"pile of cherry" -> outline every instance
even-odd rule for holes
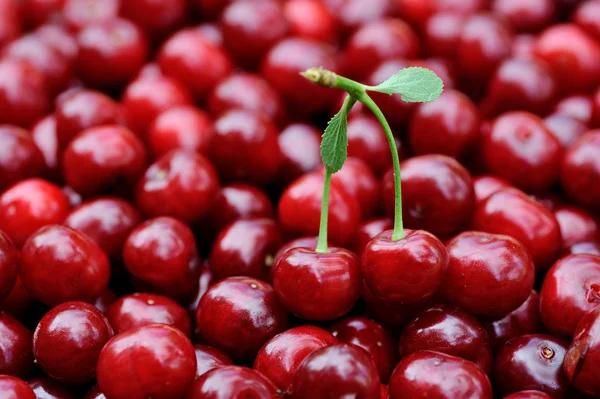
[[[286,398],[301,399],[500,398],[523,399],[600,397],[600,0],[0,0],[0,399],[183,399]],[[318,152],[327,119],[339,109],[344,93],[311,84],[298,73],[318,65],[372,86],[410,65],[429,67],[444,80],[445,90],[438,100],[420,105],[402,102],[400,96],[372,95],[393,127],[401,155],[402,201],[406,237],[393,243],[389,239],[394,207],[392,159],[383,129],[365,107],[356,104],[348,118],[348,161],[332,179],[329,207],[329,251],[316,252],[324,174]]]

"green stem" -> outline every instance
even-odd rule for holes
[[[326,169],[325,176],[323,194],[322,199],[320,219],[320,223],[317,247],[315,251],[318,253],[328,253],[328,239],[327,235],[328,231],[328,213],[329,197],[331,177],[331,173]]]
[[[373,100],[364,91],[356,98],[362,103],[373,113],[383,127],[392,155],[394,174],[395,196],[394,225],[392,237],[392,241],[396,241],[403,238],[404,234],[402,214],[401,177],[400,172],[400,164],[396,142],[390,127],[382,112]]]

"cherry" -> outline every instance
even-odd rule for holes
[[[480,0],[457,1],[451,0],[428,0],[424,1],[414,0],[397,0],[396,2],[400,8],[402,16],[406,18],[414,24],[421,24],[427,21],[436,14],[445,12],[454,13],[461,15],[469,15],[483,8],[486,3]]]
[[[548,64],[555,76],[561,90],[567,92],[587,91],[596,87],[600,82],[600,45],[582,29],[573,24],[559,24],[545,29],[538,37],[535,49],[535,55]]]
[[[502,347],[505,343],[511,339],[521,335],[538,333],[542,331],[542,326],[540,318],[539,305],[539,296],[537,292],[533,290],[528,298],[516,309],[500,319],[492,321],[484,321],[483,325],[486,329],[493,348],[496,350]]]
[[[533,259],[536,270],[543,270],[549,267],[557,257],[562,243],[559,225],[551,211],[543,205],[537,202],[518,190],[510,188],[505,188],[496,192],[479,204],[473,215],[472,222],[472,229],[495,234],[503,234],[513,237],[525,246]]]
[[[358,227],[355,237],[355,253],[360,257],[371,240],[378,235],[384,231],[389,230],[393,228],[393,221],[388,218],[380,218],[376,219],[372,219],[364,222]]]
[[[276,399],[280,397],[277,388],[271,381],[258,371],[245,367],[231,365],[227,365],[209,371],[196,379],[185,398],[190,399],[221,398],[240,398],[242,397],[268,399]]]
[[[0,310],[5,311],[5,312],[14,316],[23,316],[30,308],[34,301],[34,299],[24,286],[20,277],[17,277],[16,281],[10,293],[0,304]]]
[[[41,227],[51,224],[57,224],[62,223],[68,213],[70,206],[67,198],[59,188],[53,184],[41,179],[34,178],[20,181],[0,195],[0,228],[12,241],[18,248],[22,247],[28,237]]]
[[[446,354],[426,350],[413,353],[402,359],[393,372],[388,386],[390,399],[400,399],[406,397],[424,397],[457,398],[477,397],[483,399],[492,399],[492,389],[488,377],[477,365],[464,359]],[[414,376],[419,376],[418,380]]]
[[[184,150],[172,150],[159,158],[152,164],[148,168],[137,184],[135,196],[135,202],[138,208],[145,214],[149,216],[169,216],[176,217],[185,222],[195,222],[203,218],[209,210],[219,190],[219,184],[216,172],[211,163],[201,155],[188,152]]]
[[[275,268],[281,257],[289,250],[295,248],[300,248],[300,247],[312,249],[317,247],[318,241],[318,236],[305,236],[303,237],[296,238],[283,244],[276,253],[273,259],[269,272],[269,277],[268,279],[271,283],[273,280]]]
[[[600,256],[600,240],[595,240],[597,241],[584,242],[573,245],[567,249],[565,255],[574,254],[585,254],[596,255]]]
[[[346,35],[354,31],[361,26],[367,23],[379,20],[390,14],[393,9],[393,5],[391,1],[387,0],[324,0],[323,2],[336,19],[336,25],[342,34]]]
[[[206,262],[205,261],[205,265],[201,268],[199,277],[198,281],[198,285],[192,300],[187,301],[187,309],[189,314],[194,318],[199,303],[201,299],[204,295],[210,286],[212,286],[213,282],[212,272],[210,270]]]
[[[280,3],[269,0],[257,0],[252,2],[236,1],[227,6],[221,14],[220,23],[223,33],[224,42],[227,49],[240,65],[247,67],[254,67],[258,65],[268,50],[287,34],[288,26]]]
[[[78,47],[75,37],[68,31],[66,27],[49,22],[49,23],[39,27],[32,32],[34,34],[43,42],[61,54],[70,63],[75,63],[78,53]],[[68,86],[71,87],[77,83],[70,81]],[[51,2],[57,0],[36,0],[41,1]]]
[[[326,69],[336,71],[337,63],[333,49],[322,43],[302,38],[288,38],[280,41],[265,55],[260,69],[263,76],[276,89],[282,94],[290,112],[302,115],[311,115],[329,108],[336,97],[335,91],[313,84],[298,74],[311,67],[318,65]]]
[[[37,364],[51,377],[59,381],[75,385],[83,384],[94,379],[96,370],[96,362],[102,348],[113,335],[113,331],[107,319],[92,305],[82,302],[66,302],[50,310],[40,321],[35,331],[33,342],[33,350]]]
[[[101,392],[99,387],[98,385],[94,385],[88,392],[84,398],[85,399],[106,399],[106,396]]]
[[[592,112],[592,126],[599,128],[600,128],[600,89],[597,89],[594,94],[592,98],[593,103],[592,106],[593,107]]]
[[[324,177],[319,173],[311,173],[304,175],[290,184],[283,193],[279,201],[278,208],[279,219],[284,230],[295,235],[317,235],[319,226],[321,203]],[[335,245],[345,245],[349,243],[360,219],[360,209],[357,200],[343,189],[337,181],[332,181],[329,202],[329,223],[328,228],[329,240]]]
[[[560,181],[567,194],[577,202],[583,205],[593,207],[597,207],[600,202],[600,189],[596,183],[600,177],[600,159],[598,155],[600,152],[600,130],[592,130],[578,139],[568,151],[564,154],[560,175]]]
[[[108,307],[112,304],[117,300],[117,295],[113,291],[108,288],[104,289],[95,300],[93,304],[101,313],[106,314]]]
[[[299,366],[292,379],[290,398],[297,399],[306,398],[323,399],[335,397],[378,398],[380,394],[380,385],[379,376],[376,365],[367,352],[355,345],[337,344],[318,349],[307,356]]]
[[[313,172],[321,165],[320,148],[321,138],[322,132],[312,125],[301,123],[295,123],[287,126],[278,136],[278,143],[283,159],[280,169],[280,180],[287,185],[305,173]]]
[[[586,312],[597,306],[600,302],[600,257],[592,255],[579,254],[566,256],[557,261],[548,272],[544,280],[540,294],[540,311],[542,320],[547,329],[557,336],[569,336],[573,334],[580,320]]]
[[[158,54],[157,59],[161,69],[166,75],[180,81],[199,99],[205,98],[213,87],[230,74],[233,68],[232,63],[228,55],[221,46],[207,40],[200,31],[189,28],[177,32],[164,42]]]
[[[597,338],[598,334],[598,324],[600,321],[600,308],[597,307],[587,313],[581,320],[575,332],[573,340],[565,356],[563,368],[570,382],[579,390],[590,395],[597,396],[600,392],[600,386],[598,383],[598,370],[592,365],[598,360],[599,351]]]
[[[121,1],[121,6],[120,13],[125,17],[144,29],[147,33],[156,38],[162,38],[180,26],[185,22],[188,6],[185,0],[135,0],[133,1]]]
[[[213,203],[208,215],[212,225],[216,230],[220,231],[232,222],[239,219],[258,218],[274,218],[274,209],[270,199],[263,191],[256,187],[251,185],[240,183],[234,183],[221,188],[219,193]]]
[[[405,160],[401,164],[402,175],[403,215],[405,223],[409,228],[423,229],[439,235],[448,235],[460,230],[470,219],[474,206],[474,191],[471,177],[468,171],[454,159],[446,156],[438,155],[423,155]],[[393,169],[389,169],[382,179],[382,202],[386,215],[391,216],[394,211],[394,194]]]
[[[45,170],[44,159],[42,153],[36,145],[35,141],[29,133],[25,130],[16,126],[4,125],[0,125],[0,140],[3,144],[0,154],[0,192],[19,181],[31,177],[42,174]]]
[[[429,103],[424,103],[418,107],[410,123],[409,138],[411,147],[416,154],[443,154],[459,159],[463,159],[473,151],[478,142],[479,136],[480,119],[478,110],[474,103],[465,95],[457,91],[451,90],[445,90],[437,100]]]
[[[507,20],[514,30],[518,31],[533,32],[537,32],[552,23],[556,17],[556,4],[551,0],[529,0],[517,4],[508,0],[493,0],[492,9],[494,13]]]
[[[567,397],[568,381],[562,369],[562,363],[569,343],[549,335],[535,334],[518,336],[507,342],[501,350],[496,354],[494,378],[495,385],[501,393],[507,394],[527,389],[539,390],[557,398]]]
[[[9,295],[16,283],[18,272],[18,267],[19,253],[15,248],[10,239],[5,233],[0,230],[0,303]]]
[[[527,390],[525,391],[521,391],[513,393],[504,397],[503,399],[551,399],[552,397],[544,392],[532,390]]]
[[[36,399],[36,395],[26,382],[18,378],[6,375],[0,375],[0,391],[6,399]]]
[[[534,53],[536,42],[536,36],[532,34],[521,33],[514,36],[513,40],[511,56],[515,57],[519,57],[525,59],[536,59]]]
[[[327,331],[315,326],[306,325],[293,328],[279,334],[269,340],[259,351],[254,362],[254,368],[268,378],[282,391],[287,391],[299,366],[306,357],[317,350],[337,343],[338,342],[334,336]]]
[[[337,26],[334,16],[328,9],[326,4],[310,0],[291,0],[283,4],[283,12],[288,24],[288,28],[292,36],[305,38],[325,42],[334,42],[337,34]]]
[[[582,209],[572,206],[562,206],[554,210],[554,214],[558,222],[560,227],[563,245],[563,250],[568,250],[568,248],[576,244],[584,242],[588,242],[600,239],[600,221],[592,215]]]
[[[21,19],[19,16],[19,10],[16,3],[9,0],[0,0],[0,48],[17,38],[21,33],[23,28]]]
[[[78,398],[72,390],[57,382],[49,378],[40,377],[26,381],[33,390],[38,399],[76,399]],[[106,399],[104,398],[97,398],[100,399]]]
[[[590,125],[592,114],[593,105],[591,96],[581,94],[573,94],[563,98],[556,104],[554,109],[555,113],[567,115],[579,120],[587,125]]]
[[[423,34],[429,54],[436,56],[452,58],[454,55],[458,45],[466,17],[464,14],[452,12],[439,12],[431,16],[426,22],[423,27]]]
[[[385,134],[380,124],[374,116],[360,114],[351,117],[348,122],[347,134],[348,138],[348,156],[361,159],[367,163],[373,170],[376,174],[381,175],[392,165],[389,148]],[[399,153],[401,153],[401,147],[399,146]]]
[[[123,258],[125,266],[132,275],[163,294],[179,298],[189,298],[196,291],[201,264],[197,252],[195,240],[192,232],[185,224],[178,220],[170,217],[158,217],[147,221],[137,226],[131,233],[124,244],[123,253]]]
[[[339,342],[351,344],[355,345],[366,350],[375,362],[377,366],[380,378],[382,382],[387,382],[395,366],[398,362],[398,355],[396,349],[397,344],[393,337],[379,324],[369,319],[362,317],[344,318],[334,324],[330,329],[331,333]]]
[[[193,346],[187,337],[179,330],[170,326],[159,324],[151,324],[121,333],[112,338],[102,349],[97,365],[97,377],[100,388],[107,398],[122,399],[142,399],[150,397],[158,399],[165,399],[177,397],[184,397],[194,381],[196,370],[196,360]]]
[[[239,108],[261,113],[269,120],[279,125],[283,124],[285,120],[285,110],[282,98],[276,90],[264,79],[258,75],[238,72],[224,79],[214,87],[207,100],[209,111],[213,116],[218,117],[230,110]],[[264,3],[265,0],[260,0]]]
[[[9,314],[2,311],[0,314],[0,351],[2,354],[2,361],[0,361],[0,374],[11,375],[21,378],[25,378],[29,376],[33,368],[33,364],[34,360],[32,350],[32,332]]]
[[[111,21],[117,17],[120,5],[120,0],[65,0],[63,8],[63,17],[67,25],[73,30],[78,31],[90,25],[100,24]]]
[[[490,196],[501,189],[511,187],[510,183],[504,179],[495,175],[482,175],[473,177],[473,183],[475,194],[475,198],[476,206],[482,202]]]
[[[278,175],[282,160],[277,138],[278,132],[275,125],[259,113],[247,110],[230,110],[214,121],[214,129],[208,152],[210,158],[224,180],[245,180],[260,184],[265,184],[270,182]]]
[[[209,346],[196,344],[194,347],[197,363],[196,377],[199,377],[204,374],[213,369],[234,364],[231,359],[221,351],[215,348]]]
[[[490,374],[493,360],[490,341],[484,328],[475,318],[457,308],[446,305],[439,305],[427,309],[422,312],[409,324],[405,327],[400,338],[400,355],[404,357],[419,351],[428,350],[439,352],[469,360],[476,364],[486,373]]]
[[[547,128],[559,142],[564,150],[569,148],[584,134],[588,131],[588,127],[584,123],[579,120],[567,115],[558,113],[555,113],[548,116],[544,119],[544,123]]]
[[[61,172],[59,166],[58,140],[56,130],[56,118],[52,115],[48,115],[40,120],[31,128],[31,136],[36,146],[43,155],[48,172],[48,176],[54,180],[60,180]]]
[[[599,21],[600,13],[600,3],[597,1],[587,1],[585,2],[581,2],[579,6],[575,10],[571,16],[571,19],[578,25],[588,33],[598,39],[600,39],[600,25]]]
[[[210,345],[222,350],[233,358],[239,360],[251,360],[265,343],[275,335],[285,330],[287,323],[287,314],[285,309],[278,300],[272,287],[267,283],[248,277],[229,277],[210,287],[199,303],[196,315],[197,326],[201,337]]]
[[[232,2],[238,0],[196,0],[193,2],[203,16],[209,19],[214,19],[219,16],[222,11],[226,6]]]

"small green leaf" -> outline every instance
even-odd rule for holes
[[[347,110],[344,106],[329,122],[322,136],[321,149],[321,157],[325,166],[330,173],[335,173],[341,169],[347,157],[347,148],[348,144],[347,131]]]
[[[429,102],[435,100],[441,95],[443,88],[443,82],[434,72],[426,68],[416,67],[410,67],[401,70],[391,77],[382,83],[373,87],[369,87],[369,90],[385,93],[389,95],[399,93],[404,101],[409,102]]]

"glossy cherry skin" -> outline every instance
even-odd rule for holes
[[[423,36],[427,46],[428,52],[431,56],[453,58],[460,39],[464,23],[468,15],[452,12],[440,12],[431,16],[423,26]]]
[[[548,28],[539,35],[535,49],[535,56],[548,63],[556,78],[562,91],[567,92],[589,91],[595,88],[600,82],[600,44],[578,26],[573,24],[559,24]]]
[[[477,205],[484,201],[490,196],[501,189],[511,187],[510,183],[504,179],[498,176],[494,175],[481,175],[473,177],[473,185],[475,193],[475,201]]]
[[[511,339],[521,335],[539,333],[543,329],[540,317],[539,304],[539,294],[533,290],[528,298],[516,309],[500,319],[492,321],[484,321],[483,325],[487,331],[491,343],[494,350],[501,348],[505,343]]]
[[[562,161],[562,165],[560,175],[560,181],[562,186],[569,196],[579,203],[586,206],[597,208],[600,200],[600,189],[596,183],[600,177],[600,159],[597,154],[600,154],[600,130],[593,130],[583,136],[566,152]]]
[[[171,299],[162,295],[141,293],[134,293],[120,298],[108,307],[106,312],[106,316],[116,334],[142,326],[152,324],[164,324],[172,326],[183,332],[186,336],[190,337],[192,332],[190,317],[186,309]]]
[[[591,35],[598,39],[600,38],[600,23],[598,18],[600,17],[600,4],[596,1],[589,1],[585,2],[582,2],[575,10],[571,16],[571,18],[574,22]]]
[[[508,0],[493,0],[492,9],[494,13],[507,20],[514,30],[518,31],[533,32],[537,32],[546,26],[552,23],[556,17],[556,4],[551,0],[530,0],[523,2],[517,4]]]
[[[598,370],[594,365],[600,355],[598,339],[600,320],[600,308],[597,307],[587,313],[581,320],[575,332],[573,340],[565,356],[563,367],[568,379],[578,390],[590,395],[597,396],[600,394],[600,386],[598,382]]]
[[[185,398],[190,399],[234,398],[240,398],[244,397],[266,399],[276,399],[280,397],[277,387],[266,377],[259,371],[245,367],[231,365],[227,365],[209,371],[196,379]]]
[[[378,218],[376,219],[372,219],[364,222],[359,226],[355,236],[354,252],[360,257],[371,240],[381,233],[387,230],[391,230],[393,227],[393,223],[392,219],[386,218]]]
[[[553,397],[543,392],[534,390],[527,390],[525,391],[519,391],[503,397],[503,399],[550,399]]]
[[[27,239],[21,251],[20,276],[25,287],[35,298],[48,305],[53,306],[67,301],[76,300],[91,302],[103,291],[107,284],[110,273],[109,260],[99,246],[86,236],[70,228],[58,225],[49,225],[38,230]]]
[[[418,351],[402,359],[393,372],[388,386],[390,399],[399,399],[407,397],[421,398],[430,397],[447,399],[456,398],[474,398],[489,399],[493,398],[491,385],[488,378],[483,370],[473,363],[464,359],[442,353],[430,351]],[[416,380],[415,376],[420,376]]]
[[[409,138],[411,147],[416,154],[441,154],[461,159],[473,151],[478,142],[480,121],[479,112],[474,103],[466,96],[458,91],[450,90],[445,90],[439,98],[432,102],[423,104],[418,107],[410,123]]]
[[[580,320],[586,312],[600,304],[600,257],[594,255],[578,254],[564,257],[557,261],[548,272],[545,279],[540,292],[540,311],[542,320],[547,329],[557,336],[569,336],[573,334]]]
[[[160,156],[174,149],[184,149],[191,152],[206,153],[209,145],[212,134],[212,121],[207,113],[191,105],[182,105],[173,107],[163,112],[157,116],[149,127],[146,134],[146,138],[151,153],[155,156]]]
[[[166,75],[178,80],[188,87],[195,97],[199,99],[205,98],[215,85],[230,74],[233,67],[230,57],[221,46],[206,40],[201,32],[189,27],[177,32],[164,42],[156,58],[161,69]]]
[[[96,308],[105,315],[109,306],[117,300],[117,296],[111,289],[107,288],[95,299],[93,303]]]
[[[299,366],[292,379],[290,398],[297,399],[305,398],[324,399],[330,398],[353,397],[363,399],[380,397],[380,385],[379,376],[376,365],[367,352],[355,345],[343,344],[335,344],[315,351],[308,355]]]
[[[63,16],[68,27],[73,30],[77,31],[89,25],[96,24],[100,24],[112,20],[117,17],[119,11],[120,3],[118,0],[111,0],[107,1],[103,0],[65,0],[63,8]]]
[[[21,378],[27,378],[30,374],[33,368],[33,364],[34,360],[32,350],[32,332],[20,322],[3,310],[0,314],[0,353],[2,353],[2,359],[0,362],[0,374],[15,376]]]
[[[239,108],[262,113],[267,119],[281,126],[285,120],[285,110],[282,98],[278,92],[264,79],[258,75],[248,73],[238,72],[222,80],[218,85],[214,87],[207,100],[208,109],[214,117],[218,117],[230,110]]]
[[[19,253],[8,236],[0,229],[0,303],[9,295],[16,283],[18,272]]]
[[[303,123],[295,123],[287,126],[278,136],[278,143],[283,159],[282,164],[280,167],[279,179],[283,184],[288,184],[301,176],[305,173],[313,172],[321,165],[320,148],[321,138],[322,132],[314,126]]]
[[[273,261],[269,270],[268,281],[272,283],[274,276],[274,272],[280,258],[290,249],[304,247],[302,248],[314,249],[317,247],[318,241],[318,236],[302,236],[304,237],[299,237],[287,242],[280,247],[273,258]]]
[[[427,309],[422,312],[410,323],[406,326],[401,335],[399,347],[401,356],[404,357],[419,351],[428,350],[439,352],[469,360],[478,365],[485,373],[490,374],[493,360],[490,341],[485,330],[479,322],[472,316],[458,308],[446,305],[439,305]]]
[[[147,221],[137,226],[131,233],[124,244],[123,255],[125,266],[131,274],[162,294],[178,298],[187,298],[193,294],[197,286],[201,263],[197,253],[196,243],[192,231],[183,223],[176,219],[168,217],[159,217]]]
[[[265,55],[261,67],[261,74],[276,89],[281,93],[291,114],[312,115],[320,111],[326,110],[335,100],[337,93],[333,90],[328,89],[312,83],[298,74],[316,65],[335,71],[337,67],[337,63],[333,49],[322,43],[300,38],[288,38],[280,41]]]
[[[56,130],[56,117],[52,114],[39,120],[31,129],[31,136],[36,146],[42,152],[47,169],[47,174],[51,179],[56,181],[61,179],[61,172],[59,168],[59,161],[58,140]]]
[[[82,302],[65,302],[51,309],[40,321],[35,331],[33,339],[33,350],[36,362],[46,374],[59,381],[73,385],[83,384],[94,379],[96,371],[96,362],[103,347],[113,335],[113,331],[107,319],[92,305]]]
[[[549,131],[557,138],[564,150],[569,148],[582,136],[588,131],[588,127],[583,122],[568,115],[559,113],[555,113],[548,116],[544,119],[544,123]]]
[[[448,254],[443,244],[432,234],[423,230],[405,231],[405,236],[397,241],[392,241],[392,231],[388,230],[374,237],[365,248],[362,254],[361,268],[363,277],[366,285],[373,294],[386,302],[408,304],[416,303],[434,295],[440,288],[446,273],[448,265]]]
[[[558,222],[560,227],[563,245],[563,250],[567,250],[572,246],[579,243],[594,241],[600,239],[600,221],[593,215],[578,207],[566,205],[558,208],[554,210],[554,214]]]
[[[288,24],[288,29],[292,36],[305,38],[325,42],[333,42],[337,36],[335,16],[329,11],[324,3],[307,0],[292,0],[287,2],[283,6],[283,12]]]
[[[543,270],[549,267],[558,256],[562,242],[559,225],[551,211],[541,204],[530,198],[518,190],[511,188],[504,188],[489,196],[486,200],[479,204],[474,213],[471,227],[475,230],[496,234],[503,234],[515,238],[525,246],[532,257],[537,270]]]
[[[549,335],[536,334],[518,336],[507,342],[497,354],[495,360],[494,385],[501,393],[506,394],[528,389],[538,390],[549,394],[554,398],[562,398],[566,396],[569,385],[567,378],[562,369],[563,360],[568,346],[567,342]]]
[[[34,302],[34,299],[24,286],[20,277],[17,277],[16,281],[10,293],[0,304],[0,310],[4,311],[14,316],[21,316],[28,310]]]
[[[366,219],[375,213],[379,205],[380,189],[380,185],[378,179],[365,161],[357,158],[349,157],[346,160],[342,168],[332,176],[332,180],[337,182],[345,191],[356,199],[361,209],[361,218]],[[324,175],[325,171],[323,166],[321,170]]]
[[[405,160],[401,164],[403,214],[404,222],[408,228],[423,229],[438,235],[448,235],[458,231],[467,224],[474,209],[474,192],[472,180],[468,171],[454,159],[447,156],[437,155],[423,155]],[[389,169],[382,179],[382,203],[386,215],[393,216],[394,210],[394,192],[393,169]]]
[[[377,323],[369,319],[362,317],[354,317],[340,320],[329,329],[333,336],[341,343],[352,344],[362,348],[369,353],[377,366],[380,378],[382,382],[386,383],[399,359],[396,348],[397,343],[390,333]]]
[[[137,184],[135,199],[136,206],[147,216],[171,216],[190,223],[198,221],[207,214],[213,201],[218,193],[219,185],[217,174],[212,164],[203,156],[182,150],[172,150],[159,158],[152,164],[148,168]]]
[[[77,399],[78,397],[72,389],[66,387],[63,383],[59,383],[50,378],[44,377],[38,377],[27,381],[28,384],[34,392],[37,398],[50,399]],[[102,399],[106,398],[98,398]]]
[[[23,29],[22,21],[20,17],[18,4],[8,0],[2,0],[0,3],[1,7],[0,18],[0,25],[2,28],[0,31],[0,47],[2,47],[18,37],[21,33]]]
[[[304,175],[290,184],[283,193],[278,204],[278,214],[280,223],[285,231],[295,235],[318,235],[324,176],[318,172]],[[360,219],[360,208],[356,199],[345,191],[336,181],[332,181],[330,190],[329,203],[329,216],[328,233],[330,242],[334,245],[345,245],[349,244]]]
[[[196,372],[196,359],[193,346],[187,337],[179,330],[170,326],[159,324],[152,324],[121,333],[113,337],[105,346],[100,354],[97,365],[97,379],[101,390],[108,398],[121,399],[142,399],[150,397],[158,399],[167,399],[175,397],[184,397],[194,380]]]
[[[232,360],[224,353],[216,348],[205,345],[196,344],[194,347],[197,363],[196,377],[198,377],[213,369],[234,364]]]
[[[402,16],[415,24],[421,24],[427,21],[436,14],[445,12],[463,15],[469,15],[483,8],[485,3],[480,0],[457,1],[449,0],[444,1],[436,0],[427,0],[423,1],[417,0],[397,0],[396,2],[400,9]]]
[[[257,184],[265,184],[271,182],[277,175],[282,162],[282,158],[277,139],[278,132],[276,126],[259,113],[247,110],[231,110],[223,115],[214,122],[214,129],[208,152],[209,157],[224,180],[243,180],[253,182]]]
[[[533,287],[535,275],[535,267],[532,259],[524,245],[509,236],[478,232],[464,232],[452,239],[447,245],[449,260],[448,269],[444,285],[445,295],[451,303],[473,314],[491,318],[499,318],[518,308],[529,296]]]
[[[390,151],[385,134],[380,124],[374,116],[359,114],[351,117],[348,122],[347,137],[348,135],[348,156],[361,159],[367,163],[373,170],[376,174],[380,175],[389,169],[392,163]],[[399,151],[401,154],[401,147]]]
[[[129,1],[121,2],[120,14],[133,22],[142,28],[153,37],[157,38],[161,38],[183,24],[186,18],[186,13],[188,10],[188,6],[185,0],[162,0],[158,1],[154,0],[135,0]]]
[[[592,126],[598,128],[600,128],[600,89],[597,89],[594,94],[592,98],[593,103],[592,106]]]
[[[0,155],[0,192],[21,180],[41,174],[45,171],[46,167],[43,155],[36,145],[35,141],[29,133],[25,130],[16,126],[6,125],[0,126],[0,139],[3,143]]]
[[[212,225],[218,232],[234,221],[243,218],[273,218],[275,212],[270,199],[264,192],[255,186],[241,183],[235,183],[221,188],[220,192],[214,201],[208,215]]]
[[[575,244],[569,247],[565,255],[572,254],[587,254],[596,255],[600,256],[600,240],[595,240],[597,241],[592,241]]]
[[[26,382],[18,378],[12,376],[4,375],[0,375],[0,391],[5,399],[36,399],[36,395]]]

